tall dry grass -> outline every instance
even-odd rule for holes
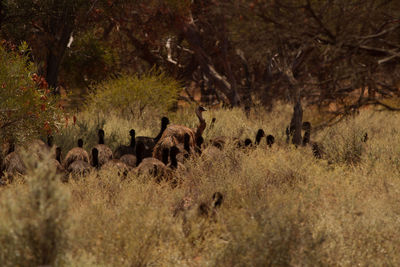
[[[325,149],[324,160],[314,159],[310,146],[297,148],[286,145],[284,131],[292,111],[289,106],[279,105],[269,114],[261,108],[251,113],[248,119],[241,110],[211,110],[204,114],[208,123],[213,116],[217,118],[215,127],[205,131],[205,140],[222,135],[254,139],[257,128],[263,128],[266,133],[275,135],[277,142],[271,149],[267,148],[265,138],[257,149],[238,150],[231,143],[221,153],[191,160],[185,163],[187,170],[175,173],[181,182],[176,188],[165,183],[157,184],[149,177],[137,177],[131,174],[123,181],[111,170],[92,174],[65,184],[38,177],[50,177],[41,165],[30,166],[34,175],[27,175],[25,183],[16,183],[0,189],[0,261],[9,266],[32,266],[32,260],[42,259],[41,253],[34,254],[36,246],[47,248],[46,242],[60,242],[52,251],[52,264],[58,266],[311,266],[330,265],[353,266],[395,266],[400,264],[400,178],[400,116],[394,113],[368,111],[311,135],[312,140],[319,142]],[[139,135],[157,135],[160,116],[169,115],[171,122],[194,126],[197,122],[192,110],[184,110],[177,113],[152,115],[142,120],[124,120],[112,115],[82,113],[78,117],[79,126],[69,126],[55,140],[65,150],[73,146],[79,135],[87,137],[86,147],[90,148],[96,141],[96,129],[102,126],[108,135],[105,140],[114,148],[120,143],[128,143],[128,130],[134,127]],[[224,204],[209,218],[199,215],[198,206],[202,203],[210,204],[212,194],[219,190],[224,196]],[[49,203],[41,198],[40,210],[35,204],[38,196],[51,195]],[[54,233],[48,241],[43,229],[51,228]],[[369,138],[367,143],[362,142],[363,132],[368,132]],[[31,235],[42,237],[35,242],[27,241]],[[312,114],[304,119],[313,122]],[[183,199],[187,209],[181,209]]]

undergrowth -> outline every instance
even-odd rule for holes
[[[209,157],[193,158],[185,163],[186,171],[176,172],[180,182],[176,188],[164,183],[158,184],[148,177],[137,177],[131,173],[122,181],[112,170],[89,174],[85,179],[72,180],[67,184],[58,183],[54,177],[53,171],[47,170],[44,163],[31,166],[32,170],[23,183],[15,183],[0,189],[0,261],[9,266],[32,266],[27,263],[63,266],[315,266],[400,265],[399,216],[400,212],[399,149],[400,116],[392,113],[375,113],[368,111],[311,135],[311,139],[321,144],[325,152],[321,160],[314,158],[310,146],[296,148],[285,143],[285,128],[290,119],[291,108],[280,104],[270,113],[260,110],[251,113],[249,118],[240,110],[211,110],[204,113],[208,126],[213,116],[217,118],[214,128],[205,130],[205,141],[218,135],[254,139],[258,127],[275,136],[276,143],[269,149],[264,139],[257,149],[238,149],[232,144],[228,144],[223,151]],[[63,129],[55,139],[65,152],[74,145],[78,137],[84,137],[86,150],[96,144],[96,131],[100,126],[106,130],[106,141],[113,149],[119,144],[129,144],[129,129],[134,128],[139,135],[155,136],[159,132],[160,116],[168,115],[172,123],[196,127],[197,121],[192,108],[174,113],[151,114],[143,120],[128,120],[112,115],[80,113],[75,124]],[[210,206],[212,194],[218,190],[224,195],[224,202],[208,217],[202,216],[198,208],[203,203]],[[361,142],[365,131],[369,137],[368,142]]]

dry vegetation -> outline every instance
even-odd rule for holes
[[[31,169],[25,183],[19,182],[0,188],[0,261],[2,266],[29,266],[50,263],[55,266],[295,266],[339,265],[344,266],[391,266],[400,264],[400,196],[400,151],[399,147],[400,115],[393,113],[364,111],[359,115],[311,135],[312,140],[322,143],[326,153],[323,160],[314,159],[310,147],[295,148],[285,144],[285,128],[291,117],[291,107],[279,105],[268,114],[261,109],[252,111],[248,119],[241,110],[211,110],[204,113],[207,123],[216,116],[215,128],[205,130],[204,139],[222,135],[253,139],[258,128],[276,137],[276,144],[269,150],[264,139],[256,150],[238,150],[229,145],[222,153],[203,159],[193,159],[186,163],[187,171],[175,174],[183,181],[174,189],[168,183],[156,184],[152,178],[130,175],[123,181],[112,171],[104,171],[64,184],[57,180],[55,171],[46,167],[45,161],[37,164],[27,162]],[[63,129],[54,142],[63,147],[64,153],[76,144],[77,137],[84,138],[87,150],[95,145],[97,129],[103,127],[106,133],[106,143],[113,148],[129,142],[129,129],[134,128],[137,134],[155,136],[159,129],[159,115],[144,114],[141,120],[125,120],[113,115],[81,113],[78,117],[77,125]],[[199,215],[198,206],[203,202],[210,204],[212,193],[221,191],[225,198],[221,207],[208,217]],[[168,115],[171,122],[194,126],[197,122],[191,108]],[[369,136],[367,144],[360,141],[365,130]],[[305,120],[313,121],[313,114],[306,114]],[[179,209],[183,200],[187,209]]]

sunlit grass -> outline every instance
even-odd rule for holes
[[[206,130],[204,136],[206,140],[216,136],[249,137],[253,139],[258,128],[263,128],[266,133],[275,135],[277,142],[272,148],[267,148],[265,138],[257,149],[238,150],[231,144],[215,157],[195,159],[186,162],[187,171],[175,174],[183,181],[175,188],[166,183],[157,184],[149,177],[138,177],[130,174],[123,182],[113,171],[95,173],[67,184],[55,183],[57,208],[50,211],[58,215],[68,205],[63,221],[62,249],[57,251],[57,264],[64,266],[273,266],[367,265],[375,266],[400,264],[400,145],[400,116],[393,113],[363,111],[360,115],[313,134],[311,138],[323,145],[326,154],[320,161],[314,158],[310,147],[295,148],[285,143],[284,129],[290,120],[291,107],[279,104],[270,114],[261,109],[251,112],[249,119],[240,109],[226,110],[211,110],[203,114],[208,124],[213,116],[217,118],[214,128]],[[101,114],[95,117],[86,112],[78,115],[80,126],[71,126],[62,130],[55,140],[66,151],[74,145],[79,135],[87,138],[85,148],[90,149],[96,142],[96,128],[103,127],[106,132],[106,140],[114,149],[119,143],[129,143],[128,129],[134,128],[139,135],[155,136],[159,130],[161,116],[169,115],[171,122],[196,127],[197,120],[192,109],[166,114],[151,114],[143,120],[125,120],[113,115],[109,116]],[[30,260],[30,244],[24,242],[24,235],[13,235],[30,224],[21,213],[14,213],[14,207],[24,207],[26,215],[33,212],[28,198],[19,196],[29,195],[30,189],[29,183],[11,185],[0,189],[0,235],[2,264],[6,266],[23,265]],[[211,203],[211,196],[216,190],[224,194],[224,202],[211,218],[199,217],[197,209],[200,203]],[[184,211],[177,211],[183,199],[187,201],[189,208]],[[370,139],[364,144],[360,138],[365,131]],[[15,255],[26,248],[27,254]],[[33,219],[40,222],[41,216]],[[357,160],[346,160],[354,156]],[[311,114],[306,119],[312,121]]]

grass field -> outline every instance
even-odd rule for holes
[[[175,188],[166,183],[156,184],[153,178],[130,175],[124,181],[112,171],[103,171],[62,184],[45,161],[39,163],[27,160],[30,170],[24,182],[16,182],[0,189],[0,266],[35,266],[50,263],[54,266],[332,266],[399,266],[400,262],[400,117],[397,113],[367,111],[311,135],[311,139],[322,144],[325,152],[324,158],[320,160],[314,158],[310,147],[295,148],[286,144],[285,129],[292,111],[289,106],[279,105],[269,113],[260,108],[252,111],[248,119],[240,109],[207,111],[204,115],[208,124],[213,116],[217,118],[215,128],[205,130],[205,140],[222,135],[254,139],[258,127],[275,136],[276,142],[272,148],[267,147],[264,139],[258,148],[245,150],[229,145],[222,152],[186,162],[186,171],[179,171],[175,174],[182,182]],[[142,119],[132,119],[114,115],[79,113],[76,124],[62,129],[55,138],[55,143],[62,147],[64,155],[76,142],[77,138],[83,137],[88,151],[96,142],[96,130],[102,126],[106,133],[106,143],[113,147],[128,143],[129,129],[135,128],[137,135],[155,136],[159,130],[160,115],[168,115],[172,123],[194,126],[198,124],[192,108],[170,114],[144,114]],[[197,207],[202,203],[210,204],[212,195],[218,190],[225,196],[222,205],[208,217],[200,215]],[[313,115],[305,113],[304,120],[315,122]],[[370,136],[366,144],[361,141],[365,131]],[[186,209],[179,209],[184,200]]]

